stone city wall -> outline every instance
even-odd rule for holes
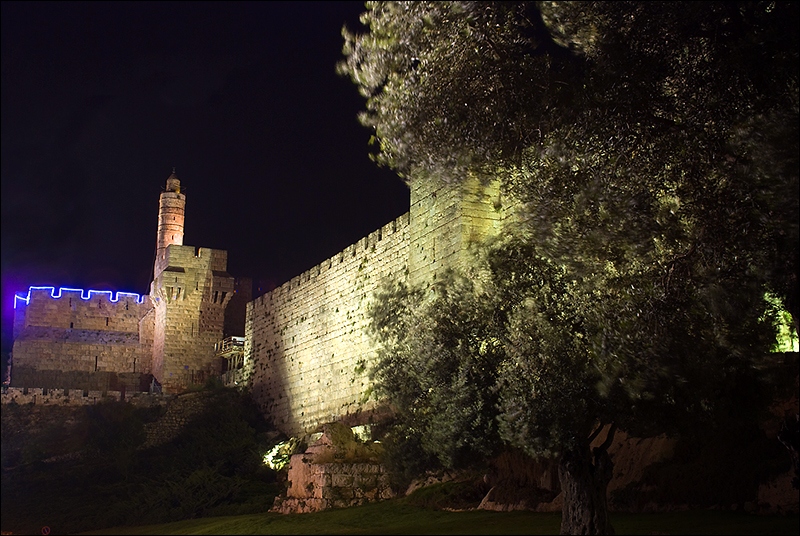
[[[463,186],[449,187],[423,182],[412,184],[410,211],[337,255],[248,304],[245,339],[245,366],[250,372],[254,399],[280,430],[290,435],[313,431],[319,424],[344,419],[355,425],[377,406],[367,374],[374,359],[375,351],[367,329],[366,309],[381,281],[387,277],[416,285],[433,283],[439,273],[450,268],[459,268],[471,254],[472,246],[498,233],[508,213],[508,200],[501,199],[499,181],[485,184],[470,179]]]
[[[138,334],[140,320],[152,306],[146,298],[133,294],[102,291],[46,287],[31,287],[27,298],[15,297],[15,336],[29,326],[43,326],[82,330],[120,332]]]
[[[112,293],[66,289],[31,288],[27,300],[17,299],[14,330],[15,334],[12,368],[12,385],[19,387],[31,385],[49,386],[53,383],[48,379],[54,373],[67,374],[71,372],[90,373],[125,373],[146,374],[150,372],[152,356],[152,325],[152,316],[147,314],[153,307],[147,298],[139,304],[139,296],[120,293],[117,301],[112,301]],[[90,383],[85,383],[53,386],[91,388]]]
[[[121,373],[103,371],[93,372],[70,370],[66,371],[54,370],[38,370],[25,367],[15,366],[13,370],[13,377],[12,381],[15,387],[21,388],[34,386],[47,389],[68,389],[110,391],[143,392],[149,391],[152,375],[139,373]]]
[[[374,292],[384,279],[406,280],[408,267],[408,213],[360,240],[343,251],[248,304],[246,319],[245,366],[251,370],[252,396],[261,409],[281,431],[291,435],[312,431],[317,425],[372,408],[371,389],[367,374],[374,355],[373,345],[365,329],[367,325],[366,310]]]
[[[411,192],[409,239],[409,282],[416,285],[433,283],[439,273],[450,268],[459,268],[470,255],[470,247],[498,233],[506,213],[501,206],[499,181],[483,185],[476,179],[466,181],[462,186],[442,188],[435,184],[422,182],[413,186]]]
[[[101,390],[66,389],[26,388],[8,387],[3,389],[0,399],[0,403],[7,404],[46,406],[77,406],[90,405],[106,401],[125,401],[138,406],[164,405],[175,396],[134,392],[125,392],[123,397],[123,391]]]

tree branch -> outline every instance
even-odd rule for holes
[[[613,441],[614,436],[617,429],[617,423],[612,423],[610,427],[605,440],[596,450],[605,452],[611,445]]]
[[[587,442],[590,444],[599,434],[605,426],[605,425],[606,424],[601,421],[598,426],[590,435],[587,439]]]

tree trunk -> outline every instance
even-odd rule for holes
[[[607,451],[607,446],[591,449],[587,444],[586,448],[563,452],[559,467],[559,477],[563,495],[561,534],[581,534],[585,535],[604,534],[615,534],[608,517],[607,496],[607,487],[611,479],[613,465]]]

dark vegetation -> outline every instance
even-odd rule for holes
[[[2,413],[2,530],[37,535],[45,525],[55,534],[99,529],[112,526],[154,524],[200,517],[246,514],[268,510],[279,490],[276,474],[262,463],[262,455],[270,448],[269,439],[276,435],[247,396],[233,390],[215,388],[200,393],[205,399],[204,409],[189,422],[175,439],[160,446],[142,449],[146,438],[145,425],[158,419],[165,410],[161,407],[140,408],[119,401],[78,408],[3,405]]]
[[[212,389],[193,395],[205,397],[204,411],[195,417],[177,438],[156,448],[140,449],[146,440],[145,425],[163,417],[163,407],[138,407],[114,402],[79,408],[5,405],[2,409],[2,530],[17,533],[39,533],[45,525],[55,534],[123,527],[112,533],[287,533],[293,526],[297,533],[332,533],[310,528],[328,518],[339,533],[463,533],[551,533],[558,528],[559,514],[468,512],[456,514],[445,510],[473,510],[493,485],[495,502],[549,502],[555,493],[534,487],[543,467],[518,451],[507,451],[490,461],[475,463],[456,480],[420,489],[407,497],[386,504],[297,517],[265,513],[282,487],[276,475],[260,462],[275,433],[246,396],[226,389]],[[673,461],[652,465],[641,484],[611,494],[613,509],[637,509],[649,502],[728,508],[752,500],[759,483],[788,468],[786,449],[751,423],[730,421],[724,427],[680,441]],[[614,517],[619,520],[618,533],[636,533],[641,527],[660,531],[662,522],[672,523],[669,533],[679,533],[688,526],[729,526],[734,520],[713,517],[728,515],[721,512],[684,513],[672,517]],[[751,516],[737,520],[744,533],[787,533],[784,526],[790,518]],[[791,381],[786,373],[782,387],[773,394],[785,395]],[[414,465],[417,471],[436,468],[432,465]],[[760,520],[750,531],[751,518]]]

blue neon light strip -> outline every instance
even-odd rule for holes
[[[52,298],[57,299],[61,298],[64,292],[73,293],[79,293],[81,299],[87,301],[91,299],[93,295],[107,295],[110,302],[118,302],[121,297],[134,297],[137,303],[143,303],[145,295],[141,295],[134,293],[109,291],[105,290],[88,290],[60,287],[57,292],[55,287],[35,286],[30,286],[27,295],[28,296],[14,295],[14,308],[16,308],[18,301],[22,302],[26,305],[30,303],[31,292],[35,290],[49,290]]]

